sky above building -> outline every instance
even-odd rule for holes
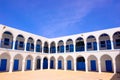
[[[71,35],[76,34],[88,32],[105,29],[117,27],[120,27],[120,0],[0,0],[0,24],[2,24],[15,28],[45,37],[52,38],[63,36]]]

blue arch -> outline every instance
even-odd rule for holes
[[[66,51],[69,52],[73,52],[74,50],[73,40],[72,39],[68,39],[66,42]],[[67,44],[67,42],[73,42],[71,44]]]
[[[48,69],[48,59],[45,57],[43,60],[43,69]]]
[[[84,45],[84,41],[83,38],[80,37],[76,39],[76,52],[84,51],[85,49]]]
[[[26,50],[29,51],[34,51],[34,42],[33,38],[30,37],[28,38],[27,43]],[[30,39],[32,42],[33,43],[29,42],[28,42]]]
[[[27,70],[31,70],[31,60],[27,60],[26,69]]]
[[[71,60],[67,60],[67,70],[72,70],[72,61]]]
[[[58,50],[57,48],[58,52],[63,53],[64,53],[64,44],[63,40],[60,40],[58,43],[58,48],[57,46]],[[60,47],[59,44],[62,43],[62,45]]]
[[[48,42],[45,42],[44,45],[44,53],[48,53],[49,49],[48,46]]]
[[[9,60],[5,59],[1,59],[0,66],[0,71],[2,72],[6,71],[7,67],[7,61]]]
[[[58,60],[58,69],[62,69],[62,60]]]
[[[76,66],[77,70],[83,70],[84,72],[85,68],[85,61],[84,57],[78,57],[77,60],[77,62]]]
[[[36,69],[40,69],[41,67],[41,61],[42,60],[38,59],[36,61],[37,65],[36,63]]]
[[[36,52],[42,52],[42,44],[41,40],[38,39],[36,43]],[[39,41],[39,45],[38,43]]]
[[[7,31],[6,31],[2,34],[1,47],[4,48],[12,49],[13,45],[13,34],[11,32]],[[3,38],[4,34],[11,35],[12,39],[12,41],[9,40],[11,39],[6,37],[4,38]],[[3,44],[3,45],[2,46],[2,44]],[[9,48],[9,46],[10,46],[10,47]]]
[[[91,35],[87,37],[87,50],[97,50],[97,44],[95,36]],[[92,42],[88,42],[88,39],[94,39],[96,41]]]
[[[96,71],[96,60],[92,60],[90,61],[91,71]]]
[[[99,41],[100,39],[100,37],[107,37],[108,35],[109,39],[108,39],[101,41],[100,42],[100,50],[102,48],[106,50],[107,48],[107,50],[111,49],[111,43],[110,38],[108,34],[104,33],[99,36]]]
[[[21,50],[22,47],[22,50],[24,50],[24,43],[25,39],[24,39],[23,35],[18,35],[16,39],[15,46],[16,51],[17,50]],[[18,41],[17,38],[19,37],[23,39],[23,41]],[[20,49],[18,48],[19,46],[20,48]]]
[[[13,71],[18,71],[19,69],[19,59],[14,59],[14,62]]]

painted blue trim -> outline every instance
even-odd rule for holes
[[[0,67],[0,71],[6,71],[7,65],[7,59],[1,59]]]
[[[94,60],[92,60],[90,61],[91,65],[91,71],[96,71],[96,61]]]
[[[58,69],[62,69],[62,61],[60,60],[58,60]]]
[[[105,63],[107,73],[108,72],[112,72],[112,61],[110,60],[106,60]]]
[[[67,60],[67,70],[72,70],[72,61],[71,60]]]
[[[16,59],[14,61],[13,71],[18,71],[19,67],[19,61],[20,60]]]

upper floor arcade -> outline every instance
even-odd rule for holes
[[[53,53],[57,53],[78,52],[94,51],[105,50],[111,50],[120,49],[120,27],[116,28],[109,29],[97,31],[85,33],[69,36],[56,38],[50,39],[39,36],[29,33],[12,28],[1,25],[0,30],[0,48],[4,48],[8,49],[17,50],[28,51],[40,53],[48,53],[52,54]]]

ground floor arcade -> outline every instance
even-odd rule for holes
[[[42,54],[32,54],[28,52],[29,53],[25,53],[9,52],[1,52],[0,55],[0,72],[6,72],[20,71],[35,70],[52,69],[59,70],[57,69],[66,70],[64,71],[69,70],[78,71],[76,70],[83,71],[87,71],[85,72],[91,71],[95,71],[100,73],[103,72],[114,72],[112,73],[120,72],[120,56],[119,51],[113,51],[109,52],[104,52],[84,53],[78,53],[68,54],[70,53],[62,54],[56,54],[52,55]]]

